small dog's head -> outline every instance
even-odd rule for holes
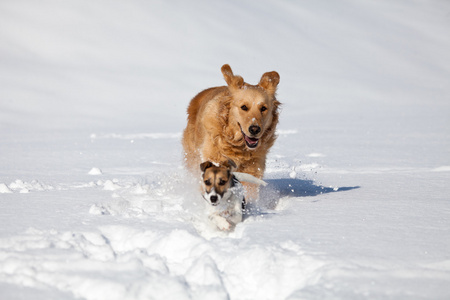
[[[206,201],[208,201],[211,205],[215,206],[219,204],[222,199],[227,198],[229,190],[229,188],[233,186],[233,179],[232,172],[237,168],[235,163],[233,161],[229,160],[230,161],[217,165],[209,161],[204,162],[200,164],[200,168],[202,172],[202,194]]]

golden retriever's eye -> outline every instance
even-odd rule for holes
[[[210,186],[211,184],[210,180],[206,180],[204,181],[205,185]]]
[[[226,183],[226,181],[222,179],[220,179],[219,184],[221,186],[225,185]]]
[[[241,106],[241,109],[244,111],[248,111],[248,107],[246,105],[242,105],[244,106]]]
[[[260,112],[263,112],[267,110],[267,107],[263,106],[262,106],[260,110],[262,111]]]

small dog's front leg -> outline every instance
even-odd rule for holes
[[[209,217],[212,222],[221,230],[228,231],[232,228],[232,226],[227,220],[227,219],[215,213],[209,216]]]

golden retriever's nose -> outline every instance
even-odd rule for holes
[[[256,125],[253,125],[249,127],[249,133],[253,135],[256,135],[261,132],[261,128],[260,127]]]

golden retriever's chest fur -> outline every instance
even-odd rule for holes
[[[265,166],[266,156],[276,139],[275,130],[278,120],[278,107],[280,103],[276,100],[275,95],[276,86],[280,79],[276,72],[265,73],[258,85],[250,85],[244,82],[242,77],[234,75],[228,65],[224,65],[221,70],[229,86],[211,88],[201,92],[191,100],[188,109],[188,123],[183,135],[183,143],[186,165],[194,174],[198,174],[199,166],[203,161],[211,161],[219,164],[230,159],[234,161],[238,167],[237,171],[251,174],[259,178],[263,176]]]

